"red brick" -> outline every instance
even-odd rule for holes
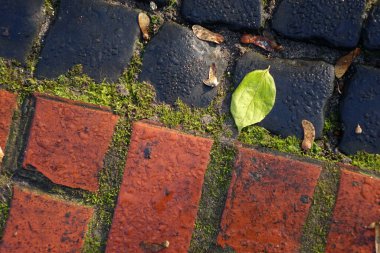
[[[78,104],[74,101],[66,100],[60,101],[54,100],[50,97],[36,96],[35,114],[33,119],[23,165],[25,169],[31,166],[38,170],[55,183],[74,188],[79,188],[95,192],[98,188],[98,174],[102,167],[105,154],[108,149],[118,117],[107,111],[90,108],[88,104]]]
[[[302,228],[307,217],[313,194],[321,169],[315,165],[297,161],[274,155],[261,153],[254,150],[241,148],[236,163],[221,224],[221,230],[217,241],[222,247],[231,246],[237,253],[268,252],[299,252]]]
[[[5,145],[6,145],[9,133],[13,115],[17,105],[17,98],[15,94],[11,93],[8,92],[4,90],[0,90],[0,146],[4,151],[5,149]]]
[[[14,193],[9,216],[2,241],[0,245],[0,253],[7,253],[34,252],[80,252],[89,220],[93,214],[93,209],[66,202],[52,198],[46,195],[41,195],[14,186]]]
[[[347,253],[345,252],[360,253],[375,252],[375,231],[365,228],[373,222],[380,222],[380,180],[376,179],[353,172],[342,170],[337,201],[334,211],[333,220],[328,238],[327,248],[326,252],[333,253]]]
[[[120,252],[121,248],[125,252],[147,252],[143,245],[158,243],[169,241],[170,246],[161,252],[170,253],[176,253],[187,252],[190,242],[198,207],[205,171],[209,161],[209,155],[212,144],[211,140],[183,134],[163,128],[142,123],[134,123],[133,131],[121,188],[111,230],[109,235],[106,252]]]

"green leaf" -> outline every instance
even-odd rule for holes
[[[265,70],[256,70],[247,74],[232,95],[231,112],[233,116],[239,132],[245,127],[262,121],[269,113],[272,109],[274,105],[276,96],[276,89],[274,80],[269,71],[270,67]]]

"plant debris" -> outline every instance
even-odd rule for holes
[[[230,109],[239,132],[245,127],[262,121],[269,113],[272,109],[275,103],[276,95],[276,89],[275,82],[269,71],[270,67],[264,70],[256,70],[247,74],[232,95],[232,100]]]
[[[361,134],[363,130],[362,129],[360,125],[358,124],[356,128],[355,129],[355,133],[357,134]]]
[[[302,149],[306,151],[310,150],[315,139],[315,129],[313,125],[310,121],[306,120],[302,120],[302,125],[304,132],[304,138],[302,144]]]
[[[165,241],[161,243],[155,243],[143,242],[145,241],[140,242],[140,248],[141,248],[145,251],[143,252],[148,252],[153,253],[161,251],[169,247],[170,244],[168,240]]]
[[[0,148],[0,165],[1,165],[4,155],[4,153],[1,147]]]
[[[224,42],[224,38],[221,34],[215,33],[201,26],[197,25],[194,25],[193,24],[192,29],[194,33],[198,39],[219,44]]]
[[[219,83],[217,79],[217,71],[215,63],[212,63],[210,67],[209,72],[208,78],[207,80],[203,80],[203,83],[208,86],[213,87],[219,86],[218,85]]]
[[[338,79],[342,78],[349,68],[354,60],[360,55],[361,50],[360,48],[356,48],[348,54],[342,57],[336,62],[335,69],[335,75]]]
[[[366,228],[371,229],[375,229],[375,245],[376,253],[380,253],[380,222],[374,222],[372,223]]]
[[[138,18],[138,20],[139,26],[143,35],[143,39],[145,40],[149,40],[150,39],[149,30],[150,23],[150,19],[148,15],[144,13],[139,13]]]
[[[283,46],[279,45],[274,39],[272,36],[272,38],[268,38],[264,36],[247,34],[245,34],[240,38],[241,43],[246,44],[253,44],[269,52],[280,51],[284,50]]]

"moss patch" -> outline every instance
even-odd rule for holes
[[[340,171],[338,167],[333,164],[329,163],[324,165],[324,167],[314,193],[312,205],[310,209],[308,218],[303,230],[302,244],[301,253],[321,253],[325,252],[325,248],[327,241],[327,236],[329,231],[333,209],[335,204],[340,175]]]
[[[216,239],[218,235],[221,218],[231,178],[233,165],[235,158],[235,149],[229,146],[225,146],[220,143],[215,143],[211,152],[211,161],[206,172],[199,209],[190,249],[189,252],[223,252],[220,248],[216,246]]]

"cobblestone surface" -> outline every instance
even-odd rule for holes
[[[117,123],[118,117],[109,112],[85,107],[84,106],[90,107],[92,105],[76,104],[74,101],[64,100],[64,102],[56,100],[52,97],[37,96],[35,113],[32,124],[29,137],[23,165],[26,168],[31,168],[38,170],[55,183],[75,188],[79,188],[95,192],[98,188],[98,173],[102,169],[104,157],[110,143],[115,125]]]
[[[356,68],[356,72],[348,83],[341,109],[341,114],[344,130],[344,134],[340,146],[341,150],[346,153],[353,154],[360,150],[372,153],[380,153],[380,69],[357,65]],[[362,130],[360,134],[356,133],[356,129],[359,124]]]
[[[337,202],[335,208],[333,220],[328,240],[327,248],[326,252],[331,253],[356,252],[375,252],[375,230],[365,228],[373,222],[378,222],[380,211],[379,207],[380,203],[380,189],[379,180],[356,173],[343,170],[341,176],[340,187]]]
[[[171,22],[164,25],[148,45],[144,55],[142,72],[139,79],[152,84],[156,88],[158,100],[171,104],[174,104],[178,98],[190,105],[201,107],[208,106],[212,100],[217,94],[218,89],[209,87],[203,84],[203,80],[208,79],[209,70],[212,63],[216,63],[218,80],[222,79],[227,64],[220,47],[214,47],[207,43],[196,38],[192,31],[177,24]]]
[[[28,1],[20,0],[2,0],[0,3],[0,57],[15,59],[25,64],[28,56],[31,52],[34,41],[37,37],[43,21],[43,8],[44,0],[38,0]]]
[[[300,138],[304,137],[301,123],[304,119],[309,120],[315,127],[317,137],[321,137],[324,124],[324,112],[327,101],[333,93],[334,81],[334,70],[332,66],[324,62],[296,60],[272,59],[268,59],[258,53],[249,52],[242,56],[239,60],[236,66],[234,79],[237,86],[246,74],[255,69],[267,69],[270,65],[270,72],[273,76],[276,84],[276,99],[274,107],[269,114],[260,124],[270,131],[283,136],[289,136],[294,135]]]
[[[55,199],[45,195],[37,194],[21,188],[15,187],[14,190],[10,213],[2,241],[0,244],[0,252],[14,253],[27,252],[80,252],[89,220],[92,216],[93,212],[92,208],[85,207]]]
[[[280,2],[277,10],[273,16],[272,22],[274,30],[286,36],[294,39],[311,40],[318,40],[326,42],[337,47],[347,47],[351,48],[356,46],[359,42],[365,7],[365,0],[349,0],[343,2],[339,0],[329,0],[325,1],[319,0],[285,0]]]
[[[367,25],[364,30],[363,39],[364,39],[363,44],[365,47],[371,50],[379,50],[380,48],[380,6],[378,3],[374,8],[370,15]]]
[[[204,175],[209,161],[209,155],[212,144],[211,140],[182,134],[166,129],[142,123],[135,123],[122,184],[111,230],[109,236],[106,252],[118,252],[121,248],[128,252],[153,252],[151,244],[160,244],[168,240],[171,246],[163,252],[187,252],[190,242],[198,207]]]
[[[231,246],[237,253],[260,252],[298,252],[300,244],[302,226],[305,222],[312,199],[314,190],[321,170],[318,166],[258,152],[254,150],[244,149],[239,149],[239,155],[231,183],[221,225],[221,231],[218,238],[218,243],[224,247]]]
[[[201,0],[183,0],[181,10],[184,17],[191,22],[197,24],[224,24],[233,29],[251,29],[256,30],[261,27],[262,13],[262,0],[209,0],[206,5],[205,2]]]
[[[4,150],[7,143],[9,133],[11,124],[12,122],[12,117],[14,113],[14,111],[17,105],[16,95],[3,90],[0,90],[0,147]]]
[[[80,0],[76,1],[66,0],[62,0],[60,6],[58,17],[56,21],[49,31],[37,68],[36,74],[40,77],[54,78],[61,74],[66,73],[73,65],[82,64],[84,73],[98,81],[105,79],[115,81],[120,76],[132,57],[135,43],[138,39],[139,33],[139,28],[136,21],[137,17],[137,12],[121,7],[105,3],[99,0]]]

